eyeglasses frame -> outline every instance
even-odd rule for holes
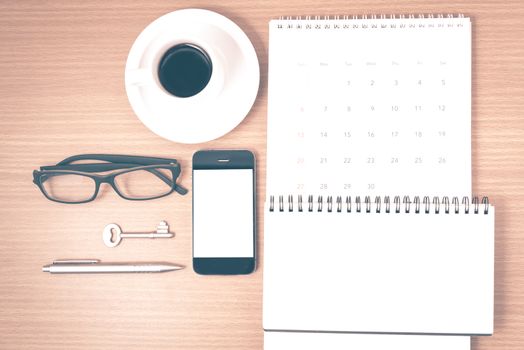
[[[67,204],[79,204],[93,201],[97,197],[102,183],[108,183],[119,196],[127,200],[134,200],[138,201],[156,199],[169,195],[175,191],[183,195],[189,192],[185,188],[177,184],[176,181],[181,172],[181,168],[178,162],[173,159],[133,156],[115,155],[88,154],[69,157],[53,166],[44,166],[37,170],[33,170],[33,181],[39,188],[46,198],[52,201]],[[141,198],[131,198],[120,192],[115,182],[115,177],[127,173],[140,170],[147,170],[149,169],[167,169],[171,171],[172,175],[172,180],[160,172],[150,171],[171,187],[170,191],[157,196]],[[69,174],[83,176],[90,178],[95,182],[95,190],[92,197],[81,201],[65,201],[54,198],[49,195],[44,187],[45,176],[54,174],[64,175]],[[69,164],[78,160],[101,160],[111,162],[109,163]],[[121,170],[106,174],[95,174],[95,172],[103,172],[112,170]],[[141,162],[150,165],[140,165]],[[135,163],[127,163],[130,161]]]

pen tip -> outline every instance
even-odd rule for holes
[[[180,265],[168,264],[163,266],[162,270],[166,272],[173,271],[181,270],[182,269],[186,267]]]
[[[42,267],[42,272],[50,272],[50,266],[48,265]]]

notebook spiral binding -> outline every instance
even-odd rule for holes
[[[320,212],[324,211],[331,212],[345,212],[350,213],[353,211],[359,213],[363,212],[368,213],[374,212],[379,213],[383,212],[388,213],[410,213],[412,209],[415,214],[422,213],[428,214],[433,213],[438,214],[442,212],[448,215],[452,209],[455,214],[459,214],[462,203],[464,214],[470,214],[470,208],[472,213],[479,214],[480,210],[487,215],[489,211],[489,198],[484,196],[480,202],[478,197],[472,197],[470,206],[470,197],[463,197],[461,203],[457,197],[452,197],[451,203],[448,196],[441,197],[434,197],[431,201],[429,196],[422,197],[415,196],[412,202],[409,196],[404,196],[402,200],[400,196],[395,196],[391,202],[389,195],[382,198],[382,196],[376,196],[373,202],[370,196],[365,196],[363,202],[360,196],[356,196],[353,202],[352,196],[345,196],[344,201],[342,196],[337,196],[334,202],[333,196],[327,196],[324,202],[324,196],[321,195],[315,200],[313,195],[307,196],[307,201],[303,200],[303,195],[298,195],[297,202],[297,212],[307,211],[311,212],[316,211]],[[287,203],[287,211],[294,212],[294,200],[293,195],[288,195],[286,203],[283,195],[278,196],[278,203],[275,202],[275,196],[271,194],[269,202],[269,212],[275,211],[284,212]],[[277,203],[278,207],[274,207]]]
[[[379,24],[375,23],[368,24],[355,22],[359,20],[404,20],[427,19],[450,19],[465,18],[464,14],[401,14],[397,15],[393,14],[388,15],[384,14],[377,15],[373,14],[370,15],[365,14],[361,15],[337,15],[317,16],[279,16],[278,21],[286,21],[286,23],[277,22],[277,29],[346,29],[351,28],[355,29],[382,28],[413,28],[418,27],[423,28],[427,26],[428,28],[437,27],[454,27],[452,26],[462,27],[462,23],[443,22],[436,24],[431,22],[429,23],[420,22],[415,24],[414,21],[409,21],[397,23],[393,21],[387,24],[383,23]],[[328,23],[331,21],[346,21],[340,22]],[[350,24],[349,21],[356,21]],[[317,22],[323,21],[321,23],[312,23]]]

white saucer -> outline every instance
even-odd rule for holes
[[[247,115],[255,100],[258,92],[260,75],[258,61],[254,47],[246,35],[234,22],[223,16],[212,11],[197,9],[185,9],[169,13],[152,22],[138,36],[131,49],[126,63],[125,80],[126,91],[131,105],[138,118],[157,135],[176,142],[185,143],[197,143],[209,141],[224,135],[237,126]],[[157,72],[160,59],[169,48],[182,43],[192,43],[204,49],[212,60],[212,76],[207,86],[195,96],[182,98],[171,95],[160,85]]]

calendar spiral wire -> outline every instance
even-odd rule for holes
[[[433,14],[409,14],[377,14],[347,15],[303,16],[280,16],[277,20],[276,29],[347,29],[351,28],[355,29],[382,28],[404,28],[427,27],[422,21],[416,25],[414,24],[415,20],[426,19],[437,19],[442,22],[437,27],[449,27],[454,25],[451,20],[456,19],[461,19],[465,18],[464,14],[445,14],[441,13]],[[384,24],[374,24],[356,23],[362,20],[393,20],[389,25]],[[436,27],[432,23],[427,25],[428,27]],[[350,26],[349,21],[354,22]],[[455,24],[460,27],[461,23]]]
[[[481,213],[485,214],[489,214],[489,201],[488,197],[482,197],[481,201],[478,196],[471,197],[471,207],[469,197],[463,197],[461,203],[458,197],[453,197],[450,202],[449,197],[445,196],[441,198],[435,195],[431,201],[429,196],[424,196],[421,201],[421,196],[413,196],[413,202],[409,196],[404,196],[401,201],[401,196],[394,196],[392,201],[390,196],[376,196],[373,201],[370,196],[365,196],[363,200],[360,195],[353,198],[348,195],[343,200],[343,196],[324,196],[320,195],[315,199],[313,195],[307,195],[307,206],[303,206],[304,202],[302,194],[297,196],[296,206],[293,195],[288,195],[286,202],[283,195],[275,196],[271,195],[269,201],[269,211],[274,212],[276,208],[280,212],[288,211],[293,212],[296,207],[298,212],[313,211],[321,212],[354,213],[409,213],[413,211],[416,214],[422,213],[425,214],[448,214],[452,211],[456,214],[460,214],[460,206],[462,205],[464,214],[477,214]]]

